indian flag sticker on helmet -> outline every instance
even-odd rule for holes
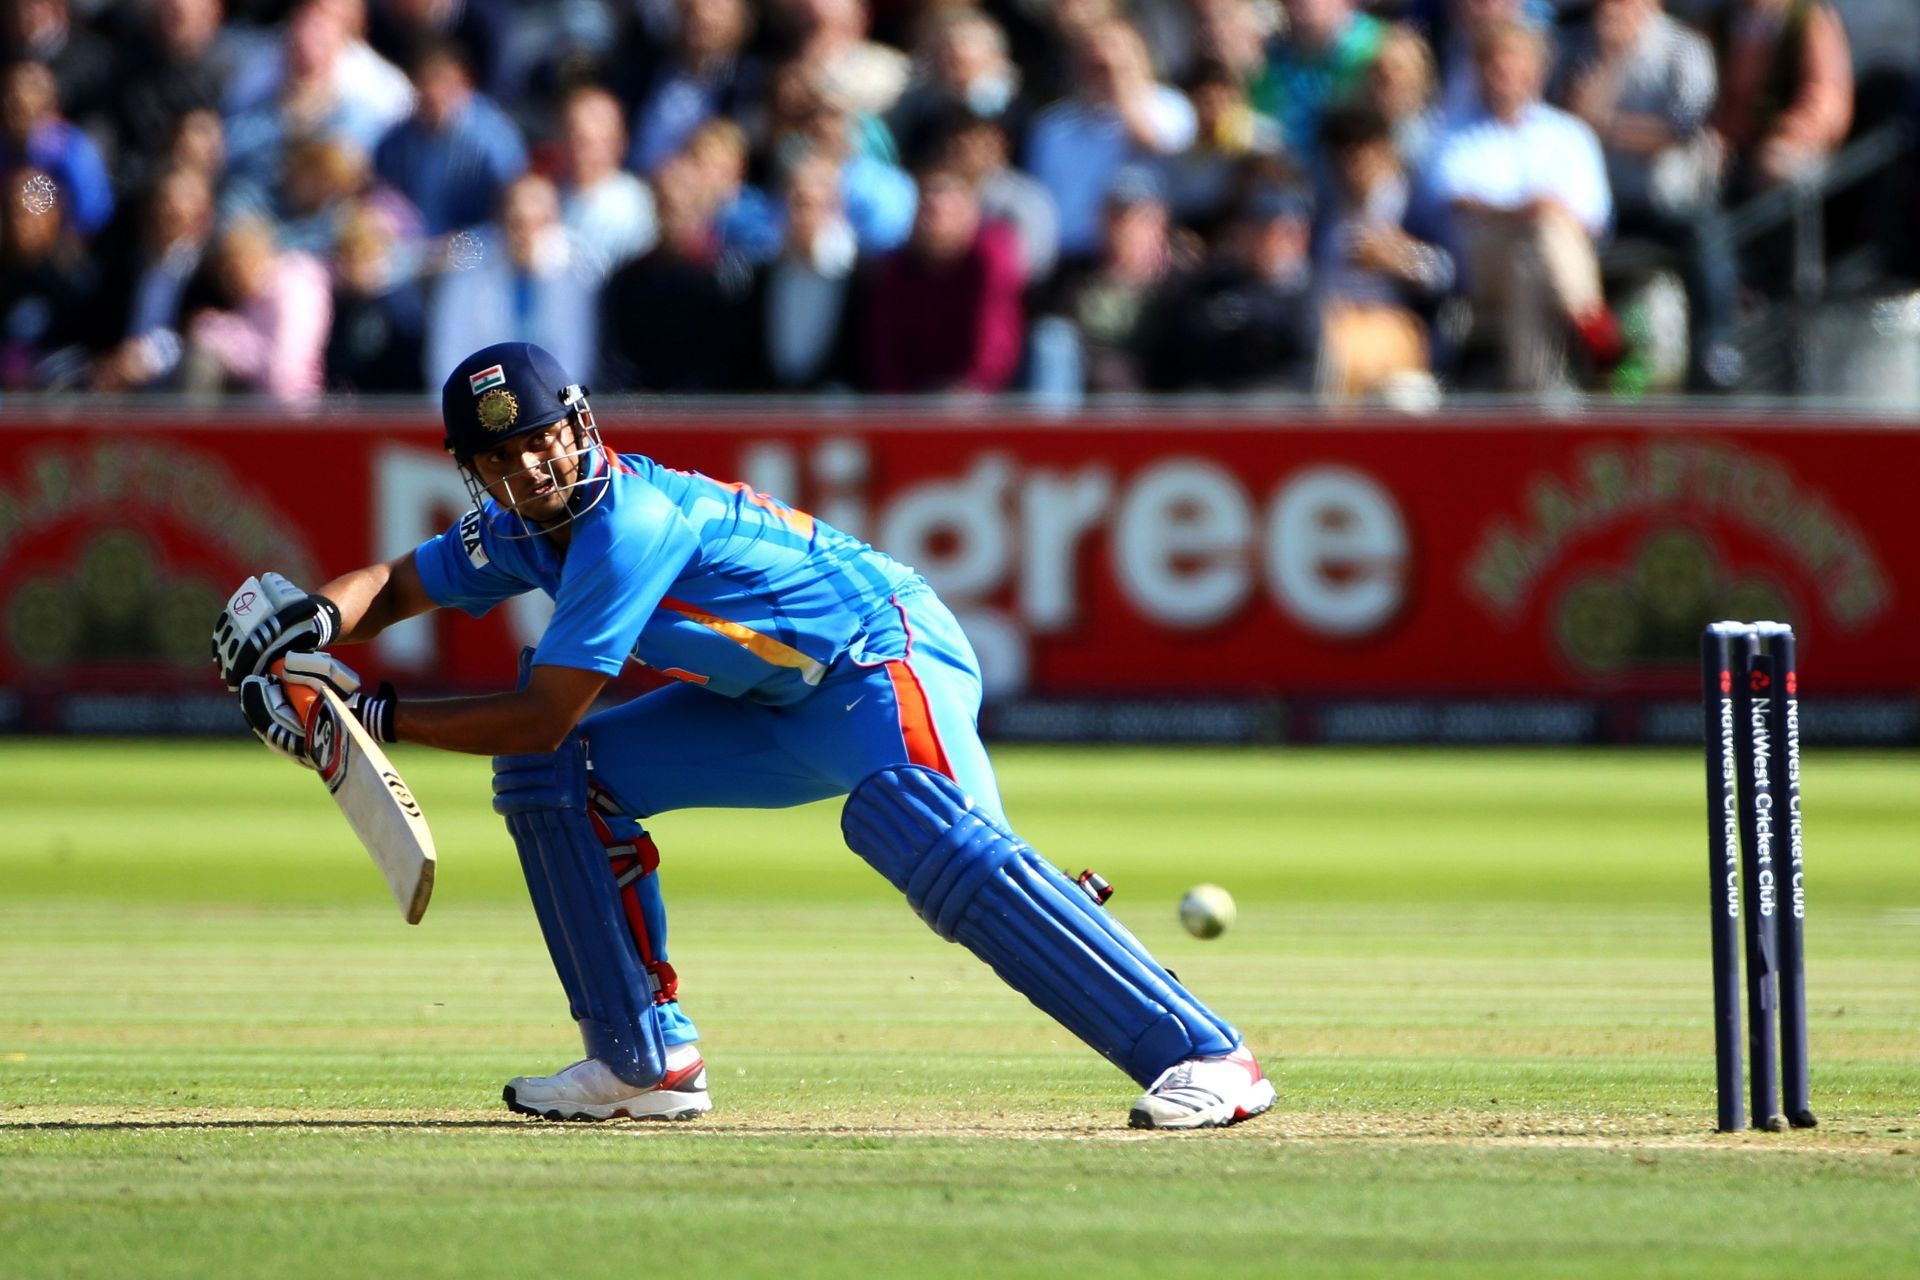
[[[470,392],[476,397],[493,388],[504,386],[506,382],[506,376],[502,365],[496,364],[471,374],[469,378]]]

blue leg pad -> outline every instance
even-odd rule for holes
[[[657,1084],[665,1072],[665,1041],[650,981],[625,920],[607,849],[589,821],[585,744],[575,735],[552,755],[503,756],[494,758],[494,810],[503,815],[516,846],[539,922],[589,1055],[599,1059],[627,1082],[641,1088]]]
[[[983,813],[956,783],[928,767],[909,765],[886,768],[869,776],[849,795],[841,823],[848,845],[906,895],[912,908],[943,938],[960,943],[989,964],[1002,979],[1144,1086],[1182,1058],[1230,1053],[1241,1043],[1238,1031],[1199,1002],[1111,915],[990,815]]]

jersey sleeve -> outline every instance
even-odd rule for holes
[[[699,547],[698,535],[676,505],[652,486],[636,486],[617,507],[581,529],[569,547],[553,616],[535,652],[533,663],[585,669],[611,676],[619,673],[646,623]]]
[[[428,596],[438,606],[456,608],[474,617],[482,616],[497,604],[538,586],[537,582],[525,581],[495,561],[494,556],[498,549],[482,512],[471,509],[451,528],[420,545],[415,552],[416,565]]]

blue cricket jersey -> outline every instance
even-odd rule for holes
[[[548,537],[514,538],[519,525],[491,500],[415,550],[424,589],[435,603],[479,616],[506,599],[537,588],[555,600],[555,613],[532,661],[616,675],[629,658],[726,696],[782,706],[805,697],[838,657],[875,661],[903,656],[905,635],[894,596],[926,585],[912,570],[837,529],[744,486],[662,466],[649,458],[606,451],[608,488],[597,504],[574,520],[564,555]]]

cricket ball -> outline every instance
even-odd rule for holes
[[[1179,911],[1181,922],[1188,932],[1197,938],[1208,939],[1218,936],[1234,923],[1236,910],[1233,898],[1223,887],[1211,884],[1202,884],[1189,889],[1180,901]]]

